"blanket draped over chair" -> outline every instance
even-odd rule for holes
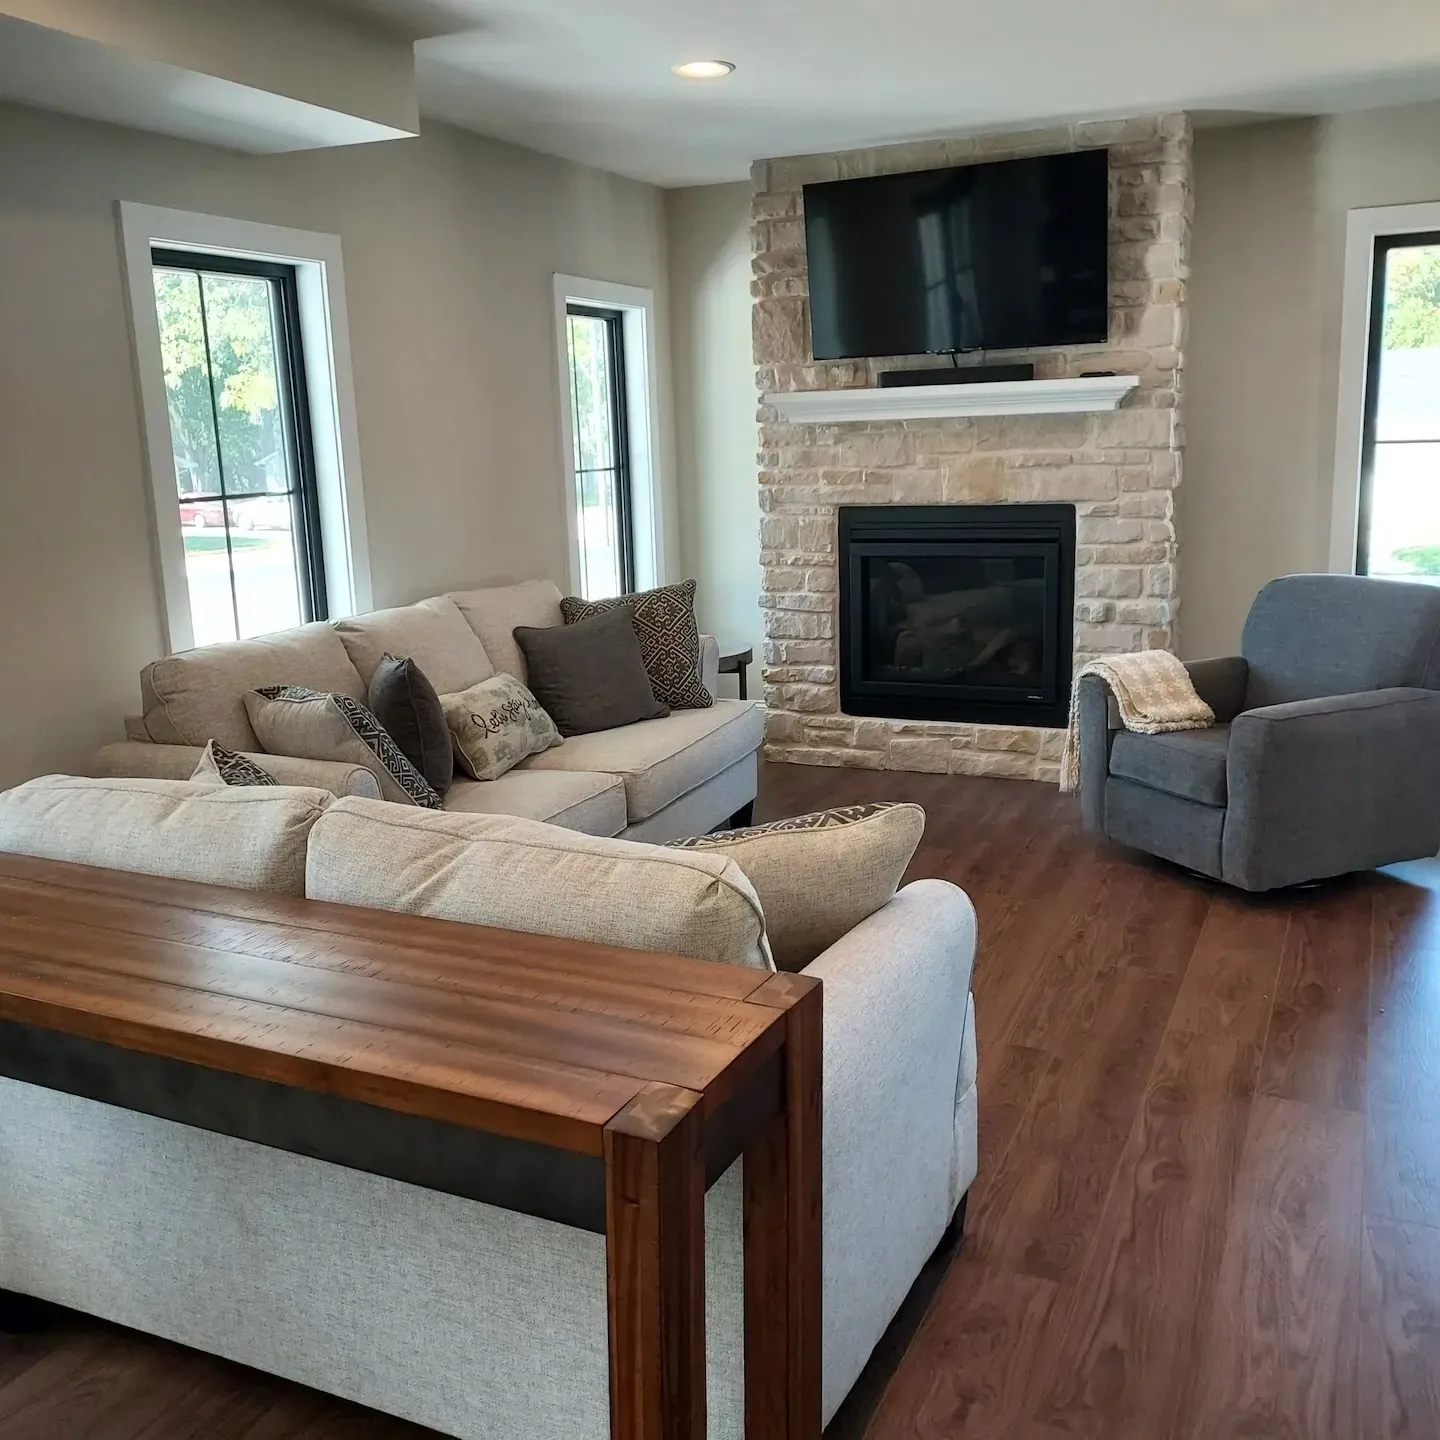
[[[1199,697],[1181,660],[1165,650],[1151,650],[1134,654],[1105,656],[1085,662],[1075,676],[1076,693],[1071,706],[1069,727],[1061,763],[1060,790],[1074,792],[1079,780],[1078,684],[1087,674],[1101,677],[1114,696],[1122,724],[1128,730],[1144,734],[1204,728],[1215,724],[1215,712]]]

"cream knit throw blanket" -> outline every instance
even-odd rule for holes
[[[1109,687],[1116,700],[1123,726],[1128,730],[1145,734],[1209,727],[1216,719],[1210,707],[1199,697],[1181,660],[1165,650],[1151,650],[1133,654],[1109,656],[1085,662],[1076,675],[1068,731],[1061,763],[1060,790],[1067,792],[1075,791],[1079,778],[1078,696],[1080,678],[1089,675],[1099,676]]]

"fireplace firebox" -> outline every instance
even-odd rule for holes
[[[1076,521],[1072,505],[954,505],[936,506],[844,506],[838,510],[841,710],[858,715],[1063,728],[1068,721],[1072,664]]]

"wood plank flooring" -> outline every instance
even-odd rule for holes
[[[1440,1436],[1440,861],[1424,861],[1279,897],[1246,897],[1085,837],[1072,799],[1024,782],[769,766],[762,781],[761,818],[874,799],[917,799],[930,819],[910,876],[942,876],[966,887],[979,908],[982,942],[974,978],[980,1050],[981,1169],[969,1205],[967,1235],[870,1418],[865,1440],[1426,1440]],[[0,1435],[7,1440],[420,1440],[424,1431],[207,1356],[67,1314],[46,1335],[0,1339]]]

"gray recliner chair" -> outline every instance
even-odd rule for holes
[[[1440,587],[1358,577],[1319,574],[1285,577],[1265,586],[1252,605],[1243,630],[1242,656],[1186,663],[1196,690],[1217,714],[1214,728],[1149,736],[1123,731],[1105,683],[1087,675],[1078,686],[1081,809],[1087,829],[1249,891],[1263,891],[1440,852]]]

